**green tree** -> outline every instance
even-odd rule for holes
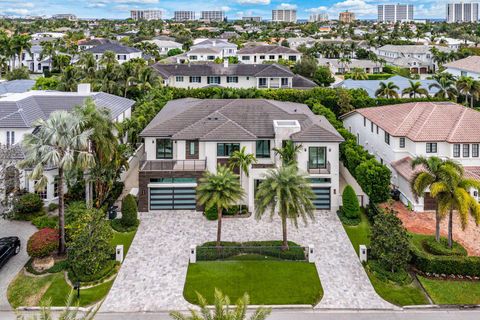
[[[242,199],[244,195],[244,191],[240,185],[238,177],[227,167],[219,165],[216,173],[213,173],[206,171],[201,179],[197,189],[197,196],[198,202],[206,208],[214,206],[217,208],[218,217],[217,222],[217,247],[221,247],[222,212],[238,202],[238,201]]]
[[[434,97],[438,97],[440,98],[454,100],[457,98],[458,92],[455,86],[455,81],[452,79],[447,78],[449,77],[440,77],[436,79],[438,83],[433,83],[429,85],[429,90],[435,89],[439,89],[438,90],[434,95]]]
[[[215,303],[214,301],[215,308],[210,310],[207,300],[201,295],[197,293],[200,308],[201,308],[200,312],[193,309],[190,312],[190,316],[186,316],[179,312],[171,312],[170,315],[174,320],[245,320],[248,306],[249,304],[249,297],[246,293],[237,301],[234,309],[231,309],[231,302],[228,296],[223,295],[221,291],[215,288],[215,295],[214,293]],[[265,320],[271,312],[271,309],[262,307],[257,309],[249,319],[252,320]]]
[[[474,107],[474,103],[475,99],[479,100],[480,90],[480,81],[475,80],[471,77],[470,77],[463,76],[458,79],[457,84],[457,89],[459,93],[464,95],[466,98],[467,106],[469,105],[472,109]],[[470,97],[470,103],[468,104],[468,101]]]
[[[387,200],[389,196],[391,172],[386,166],[380,164],[374,157],[373,159],[361,160],[354,170],[355,174],[354,175],[358,182],[362,187],[362,189],[366,192],[373,203],[380,203]]]
[[[285,141],[284,145],[280,148],[273,148],[273,152],[274,151],[276,155],[279,155],[281,159],[284,166],[297,165],[297,156],[300,151],[301,151],[302,147],[302,145],[295,145],[294,141],[289,140]]]
[[[246,152],[246,148],[245,146],[238,150],[234,151],[232,155],[229,158],[229,166],[232,171],[237,168],[239,169],[240,173],[239,172],[240,180],[240,184],[242,187],[242,178],[244,174],[248,179],[249,175],[249,170],[251,165],[258,162],[254,155]]]
[[[40,77],[36,79],[35,84],[32,89],[35,90],[56,90],[59,84],[59,82],[57,78],[53,77]]]
[[[344,190],[342,194],[342,212],[345,216],[346,217],[350,219],[355,219],[359,218],[360,214],[360,207],[358,199],[356,194],[352,186],[348,185],[347,185]]]
[[[442,165],[447,164],[458,171],[461,175],[462,168],[455,161],[449,160],[443,160],[435,156],[430,158],[420,157],[416,157],[412,162],[412,169],[415,173],[411,181],[411,188],[412,192],[415,197],[424,197],[427,189],[431,188],[432,184],[441,180],[441,171]],[[440,223],[443,216],[441,216],[438,207],[438,202],[436,202],[435,216],[436,218],[436,229],[435,238],[438,243],[440,240]],[[421,167],[421,170],[415,170]]]
[[[362,68],[354,67],[356,68],[352,68],[349,74],[351,79],[356,80],[367,80],[368,78],[368,74]]]
[[[427,89],[423,88],[422,89],[422,84],[418,81],[414,82],[414,81],[409,80],[409,87],[406,88],[402,90],[402,94],[404,95],[408,95],[411,98],[416,98],[417,94],[418,95],[422,96],[423,95],[428,97],[428,93]]]
[[[392,82],[384,83],[385,82],[380,82],[379,87],[376,91],[375,94],[376,97],[391,99],[393,98],[398,99],[399,97],[397,90],[399,90],[399,87]]]
[[[41,119],[34,122],[35,131],[24,135],[22,144],[25,151],[25,159],[17,165],[22,169],[33,168],[32,172],[28,175],[31,180],[37,180],[36,189],[43,190],[49,182],[44,174],[44,167],[51,166],[58,168],[59,234],[59,254],[65,254],[65,223],[64,210],[65,206],[64,199],[64,179],[66,170],[84,169],[94,165],[94,160],[93,156],[88,149],[88,142],[93,130],[89,129],[83,131],[83,119],[75,115],[62,110],[52,112],[47,120]]]
[[[183,50],[178,48],[174,48],[176,49],[171,49],[167,52],[167,56],[169,57],[181,54],[182,52],[183,54]]]
[[[124,227],[131,227],[136,226],[138,225],[138,221],[137,212],[138,211],[135,197],[133,195],[129,194],[122,199],[122,205],[121,209],[122,213],[121,222]]]
[[[326,87],[335,82],[335,79],[332,74],[330,70],[327,66],[320,66],[315,69],[315,72],[313,78],[314,82],[321,86]]]
[[[30,78],[30,73],[27,67],[19,67],[14,69],[13,69],[5,74],[5,79],[11,81],[11,80],[28,79]]]
[[[315,207],[312,201],[315,196],[305,176],[300,173],[295,165],[283,166],[274,170],[269,170],[264,180],[259,184],[255,200],[255,213],[256,219],[261,219],[265,212],[269,211],[272,218],[277,211],[282,221],[283,249],[288,250],[287,227],[287,219],[293,222],[294,226],[298,228],[298,220],[299,216],[307,225],[307,217],[314,221],[314,213]]]

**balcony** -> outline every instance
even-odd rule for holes
[[[331,167],[330,162],[327,162],[326,165],[317,164],[319,165],[317,165],[309,162],[307,163],[308,171],[311,174],[330,174],[331,172]]]
[[[156,160],[152,160],[142,161],[140,167],[140,171],[204,171],[206,168],[206,159],[202,160],[187,160],[165,159],[158,159]]]

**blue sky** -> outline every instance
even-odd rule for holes
[[[400,1],[388,1],[382,2],[370,0],[328,0],[324,1],[302,0],[190,0],[79,0],[0,0],[0,14],[19,16],[30,15],[50,15],[60,13],[72,13],[82,18],[125,18],[129,16],[129,10],[137,8],[142,9],[160,9],[164,11],[167,18],[173,16],[173,10],[192,10],[199,11],[209,9],[221,9],[225,10],[228,18],[234,18],[253,15],[265,18],[271,18],[271,9],[280,8],[296,8],[298,19],[308,18],[311,13],[322,12],[328,13],[331,18],[338,17],[338,13],[347,9],[356,13],[358,18],[376,18],[376,5],[382,3],[396,3]],[[445,18],[445,5],[448,0],[427,0],[423,1],[407,0],[401,3],[413,3],[415,7],[415,18]]]

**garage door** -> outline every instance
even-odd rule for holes
[[[196,207],[196,194],[195,187],[163,187],[161,188],[150,188],[150,210],[194,210]]]
[[[313,201],[313,205],[314,203],[316,209],[321,210],[330,210],[330,188],[328,187],[312,187],[312,191],[313,191],[315,195],[315,199]]]

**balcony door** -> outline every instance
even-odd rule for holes
[[[173,159],[173,147],[172,140],[168,139],[157,139],[156,142],[156,159]]]
[[[309,147],[309,153],[308,168],[311,169],[321,169],[326,168],[326,147]]]

